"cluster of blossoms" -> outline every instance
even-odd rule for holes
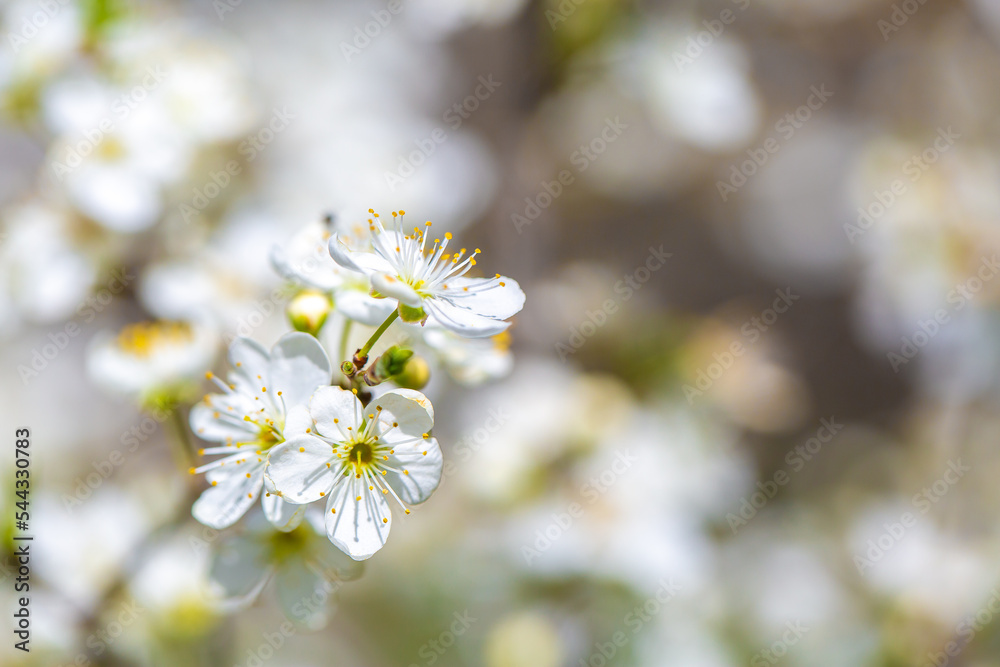
[[[430,224],[406,232],[401,210],[387,229],[372,210],[367,235],[337,231],[332,218],[304,230],[288,247],[272,253],[276,270],[301,288],[287,309],[295,331],[282,336],[270,351],[248,338],[237,338],[228,349],[231,370],[226,381],[208,373],[220,392],[208,395],[190,410],[190,427],[199,438],[214,444],[198,453],[215,459],[189,471],[204,474],[209,485],[191,509],[196,520],[217,530],[232,526],[259,501],[268,522],[279,531],[295,531],[309,510],[311,525],[322,525],[331,543],[354,560],[368,559],[385,544],[393,521],[389,498],[405,512],[428,499],[440,482],[443,460],[439,444],[432,435],[435,410],[421,391],[429,378],[428,363],[415,349],[436,353],[444,368],[457,363],[467,377],[484,377],[497,364],[491,350],[505,347],[509,320],[524,305],[524,295],[516,281],[500,275],[484,278],[471,276],[480,250],[449,252],[451,234],[428,242]],[[335,366],[321,339],[333,318],[341,321],[339,366]],[[353,324],[376,327],[366,342],[347,359],[347,335]],[[393,344],[372,360],[374,345],[398,319],[404,342]],[[485,362],[475,371],[476,350],[483,350]],[[322,243],[328,253],[322,259],[315,255],[316,243]],[[481,347],[489,337],[500,337],[501,341]]]

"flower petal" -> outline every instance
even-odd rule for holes
[[[373,402],[368,409],[369,413],[377,415],[381,422],[379,432],[385,432],[383,442],[395,442],[409,440],[415,438],[420,439],[433,428],[434,420],[433,407],[425,395],[418,391],[400,388],[388,391]],[[376,411],[379,406],[382,411]],[[393,427],[393,422],[399,425]]]
[[[501,321],[487,317],[471,310],[454,304],[442,298],[425,299],[424,305],[426,310],[436,323],[443,327],[463,336],[476,338],[492,336],[504,331],[510,326],[509,322]]]
[[[337,468],[326,466],[332,460],[337,461],[331,446],[312,436],[298,436],[271,449],[265,473],[270,484],[285,501],[297,504],[305,504],[319,500],[328,493],[336,480]]]
[[[390,531],[392,520],[390,509],[382,493],[377,491],[368,491],[369,480],[356,478],[352,475],[343,480],[334,490],[327,503],[326,520],[327,535],[332,543],[343,551],[354,560],[364,560],[370,558],[384,545]]]
[[[196,520],[207,526],[217,529],[221,529],[231,526],[245,514],[263,492],[262,486],[263,480],[264,466],[257,463],[256,457],[251,456],[245,463],[239,464],[233,463],[223,468],[215,468],[206,478],[217,483],[206,489],[192,507],[192,514]]]
[[[281,391],[284,404],[289,407],[306,404],[316,389],[330,384],[332,373],[331,363],[324,349],[317,339],[303,332],[293,332],[282,336],[272,349],[269,370],[269,379],[275,391]]]
[[[301,435],[307,435],[307,429],[311,429],[314,427],[312,419],[309,413],[307,405],[303,404],[299,404],[289,408],[285,421],[285,425],[282,432],[285,440]]]
[[[271,572],[271,567],[267,560],[266,550],[263,544],[252,535],[240,535],[223,540],[213,558],[210,571],[210,578],[221,587],[226,597],[240,599],[250,602],[265,584]]]
[[[433,437],[413,444],[396,445],[394,454],[390,455],[387,464],[397,469],[404,470],[405,474],[389,474],[384,479],[406,504],[418,504],[426,501],[437,488],[441,480],[443,465],[443,456],[438,442]]]
[[[288,532],[295,529],[301,523],[307,506],[288,503],[274,493],[264,495],[262,502],[264,513],[270,523],[279,531]]]
[[[219,442],[240,442],[255,437],[250,431],[242,426],[243,422],[236,423],[223,419],[219,408],[201,402],[192,407],[189,417],[189,424],[193,433],[203,440]],[[212,399],[223,398],[216,394]],[[228,414],[234,414],[231,410]]]
[[[330,386],[317,389],[310,401],[310,414],[320,434],[337,442],[347,441],[349,432],[356,433],[360,425],[362,407],[361,403],[353,393],[340,387]]]
[[[275,590],[280,604],[287,617],[313,630],[321,629],[327,620],[327,611],[324,605],[316,604],[316,600],[326,600],[328,596],[328,585],[324,577],[299,556],[289,558],[277,568]]]
[[[240,337],[233,341],[229,349],[228,359],[232,369],[232,378],[235,383],[251,395],[255,395],[259,389],[258,385],[259,381],[258,376],[264,377],[268,367],[269,355],[265,348],[251,339]]]
[[[525,302],[525,294],[516,281],[506,276],[500,276],[498,284],[484,289],[483,285],[494,280],[480,278],[458,277],[449,280],[449,287],[454,288],[468,287],[470,290],[457,295],[452,294],[453,290],[449,289],[449,294],[457,305],[467,308],[481,315],[494,319],[503,320],[507,319],[521,311]]]
[[[375,273],[371,275],[371,282],[374,289],[381,294],[396,299],[403,304],[415,307],[421,306],[423,301],[419,294],[411,287],[392,274],[390,273]]]
[[[386,260],[377,254],[370,252],[351,250],[341,239],[338,235],[333,235],[330,240],[328,246],[331,257],[340,265],[347,269],[366,275],[370,275],[377,272],[390,273],[395,272],[391,264]]]
[[[397,306],[392,300],[375,298],[362,291],[353,289],[345,289],[337,292],[335,298],[335,308],[341,313],[351,319],[370,326],[376,326],[382,323]]]

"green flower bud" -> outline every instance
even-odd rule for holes
[[[316,336],[325,323],[329,314],[332,310],[333,304],[328,294],[313,290],[304,290],[294,297],[287,306],[286,311],[292,327],[299,331]]]
[[[422,307],[414,307],[399,303],[398,310],[400,317],[404,322],[413,323],[421,322],[426,319],[427,315]]]
[[[430,379],[430,369],[426,360],[418,355],[412,355],[405,363],[403,370],[390,378],[400,387],[410,389],[419,390],[426,386]]]
[[[403,372],[407,362],[413,355],[413,351],[394,345],[386,350],[379,358],[375,365],[378,377],[384,379],[389,378]]]

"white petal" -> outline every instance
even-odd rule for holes
[[[377,272],[395,273],[394,269],[389,262],[375,253],[369,252],[352,250],[342,241],[338,235],[333,235],[330,240],[328,246],[331,256],[336,263],[350,270],[367,275]]]
[[[306,435],[307,429],[312,429],[314,426],[307,405],[300,404],[290,408],[286,416],[285,425],[282,433],[285,440],[301,435]]]
[[[433,428],[434,420],[433,407],[427,397],[418,391],[407,389],[395,389],[387,392],[373,402],[367,409],[370,414],[377,414],[381,422],[380,433],[391,427],[383,438],[385,442],[394,442],[416,438],[422,439],[423,434],[427,433]],[[381,412],[376,412],[379,406],[383,408]],[[392,423],[398,423],[397,427],[392,427]]]
[[[396,307],[396,303],[388,299],[377,299],[362,291],[353,289],[345,289],[337,292],[335,296],[335,308],[344,315],[353,320],[371,326],[376,326],[382,323]]]
[[[189,417],[190,429],[200,438],[207,441],[224,442],[239,442],[253,437],[249,431],[240,424],[236,424],[221,418],[221,411],[217,408],[201,402],[192,407]]]
[[[500,276],[498,284],[486,289],[482,289],[481,285],[492,281],[487,279],[462,277],[449,280],[449,288],[469,287],[470,291],[456,295],[451,294],[455,304],[492,319],[505,320],[519,312],[523,308],[525,301],[525,295],[516,281],[506,276]]]
[[[269,495],[265,493],[260,503],[264,506],[264,514],[274,527],[284,533],[294,530],[298,527],[306,513],[306,505],[296,505],[286,502],[273,493]]]
[[[390,531],[392,519],[389,507],[382,492],[368,490],[369,480],[363,478],[359,479],[351,475],[343,480],[334,490],[327,504],[326,517],[327,535],[333,544],[342,550],[354,560],[364,560],[371,557],[384,545]]]
[[[269,354],[260,344],[250,339],[241,337],[234,340],[230,346],[228,357],[229,362],[233,370],[232,374],[233,380],[240,388],[251,395],[255,395],[260,389],[258,376],[264,377],[268,367]]]
[[[307,403],[316,389],[330,384],[332,373],[331,363],[324,349],[317,339],[303,332],[292,332],[282,337],[272,348],[269,370],[270,381],[274,387],[268,391],[281,391],[284,404],[288,407]]]
[[[252,535],[239,535],[222,542],[214,556],[211,567],[210,576],[223,590],[226,596],[232,598],[252,598],[260,590],[270,574],[270,565],[267,561],[266,547]]]
[[[356,433],[359,427],[362,407],[361,403],[353,393],[340,387],[331,386],[318,389],[314,394],[310,402],[310,414],[320,434],[337,442],[345,441],[349,432],[346,428],[351,427],[351,432]]]
[[[334,484],[338,470],[336,458],[330,445],[312,436],[299,436],[271,449],[265,473],[270,483],[285,501],[297,504],[305,504],[319,500],[328,493]],[[332,460],[332,468],[325,465]]]
[[[404,304],[415,307],[421,306],[423,301],[414,289],[390,273],[376,273],[371,275],[371,282],[374,289],[381,294],[395,299]]]
[[[280,604],[287,617],[314,630],[318,630],[325,624],[327,614],[325,605],[317,604],[317,600],[326,600],[328,595],[325,581],[322,575],[314,569],[300,556],[293,556],[281,563],[276,572],[275,590]]]
[[[389,456],[387,464],[397,469],[404,470],[404,474],[387,474],[385,480],[406,504],[419,504],[428,499],[438,486],[441,480],[443,464],[442,452],[436,439],[429,438],[416,443],[394,446],[395,453]]]
[[[364,565],[351,558],[328,540],[325,534],[324,518],[322,511],[314,513],[310,513],[308,517],[309,522],[317,531],[320,537],[310,545],[308,558],[329,578],[334,578],[344,581],[358,578],[364,572]]]
[[[360,273],[364,273],[361,268],[355,263],[353,258],[356,252],[352,250],[343,242],[338,234],[333,234],[329,240],[328,245],[329,253],[336,263],[349,270]]]
[[[206,478],[217,483],[204,491],[192,507],[192,516],[203,524],[216,529],[222,529],[230,526],[240,519],[257,500],[262,493],[264,466],[257,463],[251,452],[250,462],[238,465],[234,464],[215,469]]]
[[[504,331],[509,327],[510,323],[493,319],[479,314],[468,309],[454,305],[440,298],[426,299],[424,305],[431,318],[438,324],[458,334],[468,337],[486,337],[495,335]]]

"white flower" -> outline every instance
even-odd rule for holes
[[[284,278],[294,283],[330,293],[333,298],[336,310],[351,319],[367,325],[378,326],[395,308],[391,302],[370,296],[370,284],[366,277],[339,265],[331,259],[327,247],[334,223],[332,216],[328,216],[321,221],[309,224],[294,235],[285,247],[273,247],[271,255],[271,262],[276,271]],[[361,247],[361,233],[351,237],[351,246]]]
[[[116,335],[106,332],[97,335],[91,345],[87,360],[88,373],[94,382],[111,392],[149,399],[159,393],[176,391],[194,383],[203,370],[211,365],[216,354],[217,338],[214,330],[199,324],[177,321],[153,321],[135,323],[125,327]]]
[[[331,364],[323,348],[315,338],[303,333],[293,332],[282,337],[269,353],[253,340],[237,338],[230,347],[229,360],[233,368],[228,385],[209,375],[225,393],[210,395],[191,409],[190,422],[192,430],[204,440],[219,442],[221,446],[201,450],[201,454],[219,455],[223,457],[201,467],[190,469],[192,473],[208,472],[206,477],[211,485],[193,505],[192,514],[201,523],[217,529],[228,527],[244,515],[259,496],[267,517],[278,529],[291,530],[302,520],[302,508],[291,507],[274,494],[264,493],[264,471],[269,449],[293,435],[306,433],[312,427],[306,405],[318,387],[329,385],[332,374]]]
[[[394,223],[391,231],[385,230],[375,213],[369,222],[373,252],[354,250],[336,234],[329,240],[330,255],[342,266],[368,276],[374,289],[380,294],[398,300],[400,316],[407,322],[422,321],[428,319],[456,333],[469,337],[490,337],[507,329],[510,323],[505,320],[520,311],[526,298],[516,281],[499,274],[490,279],[466,277],[466,273],[476,264],[477,249],[467,256],[464,248],[457,253],[445,253],[452,235],[446,232],[444,240],[435,239],[432,248],[426,250],[426,233],[415,227],[412,234],[404,234],[402,224],[403,212],[393,212]]]
[[[398,389],[387,392],[365,407],[352,392],[336,387],[324,387],[316,392],[310,403],[310,413],[316,427],[316,433],[295,438],[273,449],[265,474],[280,496],[291,503],[304,504],[326,498],[325,520],[327,535],[333,543],[355,560],[368,559],[384,545],[391,527],[391,512],[385,496],[391,495],[402,506],[424,502],[437,487],[441,478],[443,459],[438,442],[428,434],[433,425],[433,408],[425,396],[417,391]]]
[[[323,625],[326,616],[324,608],[310,603],[319,590],[329,591],[338,582],[358,577],[364,566],[353,561],[326,539],[322,516],[317,512],[309,512],[304,522],[292,531],[275,531],[258,512],[248,519],[246,530],[221,542],[212,562],[211,577],[228,598],[239,605],[251,604],[271,579],[275,579],[275,592],[287,617],[303,621],[311,628],[317,629]]]
[[[466,385],[476,385],[508,375],[513,367],[513,356],[510,351],[510,333],[504,332],[488,338],[465,338],[443,328],[427,326],[423,332],[422,341],[432,352],[448,373],[456,382]]]

